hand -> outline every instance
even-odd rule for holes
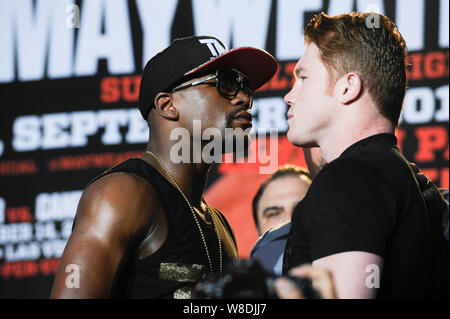
[[[331,273],[328,270],[308,264],[305,264],[292,269],[290,272],[290,276],[295,276],[306,279],[310,279],[312,282],[313,288],[319,292],[323,299],[335,299],[336,295],[333,281]],[[278,296],[282,299],[306,299],[294,283],[284,276],[276,280],[275,285]]]

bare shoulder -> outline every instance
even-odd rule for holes
[[[119,206],[123,205],[130,206],[142,205],[148,203],[152,200],[156,199],[155,191],[151,184],[141,177],[129,173],[117,172],[105,176],[97,180],[86,188],[84,192],[81,200],[88,201],[92,199],[103,201],[113,202]]]
[[[117,231],[118,227],[123,229],[125,235],[131,235],[136,232],[138,232],[141,227],[145,227],[152,218],[152,211],[159,207],[159,203],[154,188],[147,181],[140,177],[129,173],[112,173],[97,180],[86,188],[81,198],[78,206],[75,227],[77,228],[86,221],[91,225],[106,227],[110,226]]]
[[[128,173],[112,173],[97,180],[88,186],[83,193],[79,203],[75,220],[74,228],[65,248],[55,280],[51,296],[53,298],[104,298],[109,296],[112,283],[125,252],[139,235],[144,233],[147,227],[152,220],[154,214],[159,208],[159,202],[152,186],[142,178]],[[79,289],[70,289],[66,286],[67,274],[65,270],[67,266],[72,264],[77,265],[82,275]]]

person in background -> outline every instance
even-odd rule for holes
[[[312,181],[310,174],[306,169],[291,164],[287,164],[278,168],[276,172],[267,179],[259,188],[253,200],[253,216],[258,233],[260,237],[252,249],[250,253],[251,258],[258,260],[266,271],[279,275],[281,274],[282,268],[283,253],[290,227],[291,216],[294,208],[304,197]]]
[[[440,190],[441,194],[443,197],[447,206],[443,214],[443,219],[444,235],[447,241],[447,245],[449,241],[449,189],[443,189],[441,188]]]
[[[413,170],[419,185],[422,190],[422,193],[427,206],[427,210],[438,216],[438,219],[442,221],[442,227],[444,236],[446,239],[448,245],[449,239],[449,190],[445,188],[438,188],[433,182],[429,180],[427,176],[422,173],[419,168],[415,163],[410,163]]]
[[[261,235],[271,228],[279,225],[291,220],[292,210],[306,194],[312,180],[310,173],[304,168],[291,164],[287,164],[278,168],[276,172],[269,177],[259,188],[252,201],[253,215],[254,221],[259,235]]]

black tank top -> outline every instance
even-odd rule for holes
[[[209,264],[203,242],[198,227],[186,202],[178,190],[154,168],[142,159],[136,158],[131,158],[113,167],[91,181],[88,185],[100,178],[111,173],[122,172],[133,174],[143,178],[149,182],[155,190],[163,208],[167,222],[167,236],[161,247],[155,252],[149,256],[139,259],[139,247],[144,237],[137,239],[123,257],[112,286],[111,296],[117,298],[190,298],[193,285],[204,273],[209,272]],[[235,238],[231,229],[225,218],[218,210],[211,208],[212,212],[215,216],[215,221],[219,230],[222,244],[223,265],[238,256]],[[206,240],[214,272],[218,272],[220,265],[218,239],[212,223],[207,223],[204,219],[197,215],[201,227]]]

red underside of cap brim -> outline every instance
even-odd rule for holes
[[[198,73],[202,73],[209,70],[214,71],[219,68],[233,68],[248,76],[253,90],[256,90],[270,80],[277,71],[278,65],[275,59],[270,54],[263,50],[249,47],[244,47],[231,50],[226,53],[215,58],[186,73],[185,76],[192,75]]]

